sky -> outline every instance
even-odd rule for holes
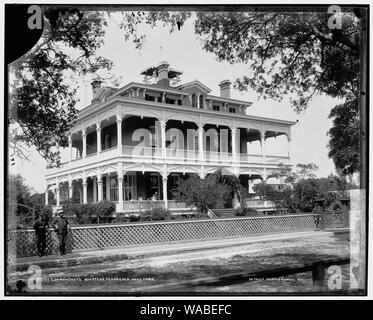
[[[214,55],[203,50],[200,41],[196,38],[192,21],[188,21],[180,30],[170,34],[169,29],[159,26],[153,29],[149,27],[141,27],[138,31],[145,32],[146,36],[145,44],[141,50],[136,49],[132,42],[125,42],[122,31],[116,26],[121,20],[119,15],[113,15],[107,28],[104,46],[99,50],[99,54],[112,60],[114,64],[111,73],[120,80],[120,87],[132,81],[142,82],[143,78],[139,73],[149,66],[155,65],[164,60],[169,62],[171,67],[183,72],[181,76],[181,84],[198,79],[213,91],[209,94],[220,96],[218,84],[221,80],[228,79],[232,81],[246,74],[250,74],[249,65],[241,64],[232,64],[217,61]],[[320,168],[316,174],[321,177],[336,172],[332,160],[328,158],[328,138],[327,133],[333,123],[328,117],[331,108],[341,102],[336,99],[320,95],[315,96],[304,113],[298,114],[293,111],[286,96],[280,103],[269,99],[261,101],[255,91],[239,92],[231,88],[231,98],[254,102],[248,109],[246,114],[273,118],[298,121],[292,128],[292,141],[291,152],[293,164],[314,162]],[[25,178],[25,182],[37,192],[43,192],[45,188],[44,178],[46,162],[35,150],[30,149],[30,160],[28,161],[16,158],[15,165],[10,167],[10,174],[19,173]],[[79,102],[76,108],[80,109],[89,104],[92,97],[92,92],[90,84],[91,78],[78,79],[79,86],[77,94]],[[276,140],[270,138],[266,145],[266,150],[271,150],[272,154],[284,152],[284,143],[280,143]]]

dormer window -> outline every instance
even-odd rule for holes
[[[220,111],[220,106],[216,105],[213,105],[213,110],[216,111]]]
[[[175,104],[175,99],[166,98],[165,102],[168,104]]]
[[[154,102],[155,101],[155,97],[153,96],[147,95],[146,93],[145,98],[145,100],[148,101]]]

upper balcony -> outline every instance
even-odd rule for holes
[[[234,154],[230,152],[221,152],[205,151],[201,152],[197,150],[177,149],[165,149],[153,147],[141,147],[122,145],[122,148],[114,147],[110,148],[97,153],[92,153],[84,157],[79,157],[67,162],[63,162],[59,168],[52,168],[47,170],[47,176],[60,173],[66,173],[71,170],[84,169],[88,167],[97,166],[103,163],[110,162],[110,160],[121,161],[132,163],[139,163],[174,164],[197,165],[230,166],[234,167],[269,166],[276,166],[280,164],[290,165],[290,156],[268,155],[244,153],[240,153]]]

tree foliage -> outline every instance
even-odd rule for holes
[[[51,217],[51,210],[45,206],[45,195],[40,193],[35,193],[25,182],[24,178],[19,174],[15,175],[10,175],[8,183],[8,204],[10,207],[8,211],[8,219],[9,217],[8,225],[14,228],[18,228],[24,226],[32,226],[33,219],[39,214],[44,214]],[[50,194],[50,202],[52,199],[54,194]]]
[[[358,100],[355,96],[353,99],[348,99],[343,103],[336,106],[331,110],[329,117],[333,119],[333,126],[328,133],[330,137],[329,144],[329,157],[333,159],[336,167],[343,175],[351,175],[359,171],[360,163],[360,154],[359,123],[359,117]]]
[[[314,173],[317,168],[316,164],[310,163],[308,164],[297,164],[293,170],[287,166],[280,166],[278,170],[274,175],[282,180],[285,185],[282,190],[276,190],[270,185],[265,182],[256,185],[252,188],[259,196],[273,202],[276,207],[288,207],[290,212],[311,212],[314,208],[317,201],[322,199],[328,205],[337,200],[346,196],[345,191],[349,189],[358,188],[355,184],[348,182],[344,175],[330,175],[326,178],[317,178]]]
[[[103,45],[104,27],[107,24],[103,14],[99,12],[81,12],[77,10],[67,10],[63,11],[53,8],[45,9],[44,20],[45,27],[42,37],[33,49],[11,65],[11,70],[14,79],[10,89],[10,124],[16,124],[16,130],[10,132],[10,140],[17,156],[26,157],[21,147],[23,143],[29,147],[33,145],[40,154],[52,165],[59,165],[59,151],[51,147],[59,145],[66,145],[66,135],[77,114],[75,107],[77,102],[76,89],[68,79],[74,76],[81,76],[95,72],[100,69],[110,69],[112,65],[110,61],[100,56],[96,56],[96,51]]]
[[[195,205],[202,213],[207,213],[208,208],[223,208],[229,199],[232,191],[232,187],[226,184],[219,182],[215,175],[208,175],[205,179],[201,179],[197,176],[192,176],[187,179],[183,181],[179,184],[179,190],[176,195],[179,200],[185,201],[189,204]]]

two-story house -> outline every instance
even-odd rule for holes
[[[117,212],[134,210],[139,200],[152,199],[161,203],[166,208],[174,208],[178,205],[173,198],[173,191],[177,190],[180,179],[195,174],[203,178],[220,168],[226,173],[238,176],[247,189],[254,179],[266,179],[280,163],[289,164],[290,159],[291,127],[295,122],[247,115],[246,111],[253,103],[230,98],[231,83],[228,79],[220,82],[220,96],[209,95],[212,90],[198,80],[179,85],[181,72],[171,68],[167,62],[162,62],[158,65],[148,68],[141,73],[144,77],[144,83],[131,82],[121,88],[104,87],[99,80],[92,83],[93,97],[91,104],[79,111],[77,120],[69,133],[69,159],[58,168],[48,169],[46,175],[46,203],[48,199],[48,190],[52,188],[55,192],[58,207],[64,198],[76,195],[80,198],[82,203],[97,202],[106,199],[116,203]],[[266,139],[286,134],[289,148],[287,156],[272,155],[265,147]],[[261,153],[250,153],[250,143],[254,141],[261,141]]]

